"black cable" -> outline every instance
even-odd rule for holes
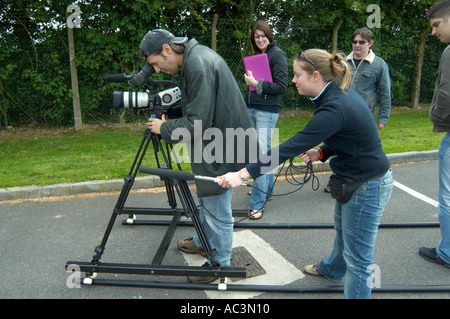
[[[292,194],[298,191],[303,188],[303,186],[312,180],[312,189],[316,192],[319,188],[319,182],[317,177],[314,172],[313,167],[311,162],[302,167],[296,166],[293,163],[294,158],[289,159],[289,165],[285,172],[285,178],[289,184],[294,185],[299,187],[292,191],[286,193],[280,194],[273,194],[272,196],[276,197],[285,196]],[[250,213],[248,216],[241,219],[235,222],[231,223],[227,223],[220,220],[212,214],[203,206],[207,214],[218,221],[224,224],[236,224],[241,222],[249,218],[254,214],[262,210],[265,206],[270,197],[278,178],[281,174],[286,163],[285,161],[274,179],[274,183],[268,193],[253,186],[251,186],[255,189],[265,194],[266,194],[266,198],[261,208],[254,213]],[[295,176],[298,175],[303,175],[303,180],[298,180]],[[317,181],[317,187],[314,186]]]

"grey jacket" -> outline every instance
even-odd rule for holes
[[[215,177],[233,171],[237,171],[246,166],[250,161],[250,152],[256,157],[256,152],[252,152],[251,146],[257,145],[257,139],[256,132],[253,128],[243,97],[234,77],[225,61],[213,50],[198,43],[195,39],[191,39],[187,44],[184,55],[182,69],[182,84],[180,88],[182,92],[182,118],[165,122],[161,127],[161,135],[164,141],[170,143],[185,142],[188,149],[192,172],[196,175]],[[226,190],[215,183],[196,180],[197,194],[200,197],[223,194]]]
[[[377,118],[377,123],[381,123],[386,125],[389,119],[391,110],[391,84],[388,65],[383,59],[375,55],[371,49],[369,55],[356,67],[353,61],[353,52],[347,57],[347,61],[351,70],[352,76],[352,81],[351,88],[358,92],[366,101],[372,113],[374,113],[377,105],[379,105],[379,112]]]
[[[432,101],[429,117],[433,124],[433,132],[450,132],[450,46],[447,46],[442,55],[440,61],[439,68],[438,72],[436,76],[436,83],[434,95]]]

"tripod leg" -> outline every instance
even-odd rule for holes
[[[160,168],[172,169],[172,164],[169,156],[167,156],[162,145],[160,136],[154,134],[152,138],[156,162],[157,162],[157,167]],[[173,182],[172,180],[161,177],[162,180],[164,180],[169,206],[174,210],[177,206]],[[158,153],[160,152],[165,164],[160,164]],[[167,143],[166,148],[167,155],[169,153],[169,146]],[[178,165],[179,170],[181,170],[179,163]]]
[[[216,251],[212,249],[209,241],[207,238],[206,233],[199,218],[199,213],[191,193],[188,185],[186,181],[174,181],[170,179],[165,179],[167,193],[170,204],[176,206],[175,197],[173,187],[175,182],[176,189],[184,211],[187,217],[191,217],[202,246],[205,251],[207,257],[213,267],[218,267],[219,265],[216,259],[215,260]],[[170,158],[166,154],[161,144],[161,141],[159,136],[154,135],[153,140],[153,144],[156,155],[160,150],[165,164],[165,168],[172,169]],[[158,167],[161,167],[158,156],[156,158]],[[169,148],[167,144],[167,152],[169,152]],[[181,170],[179,163],[177,168]]]
[[[151,131],[147,129],[145,132],[139,148],[129,173],[125,178],[125,182],[120,195],[118,199],[114,208],[113,213],[111,217],[106,230],[103,237],[100,245],[95,248],[95,255],[94,255],[91,263],[97,265],[103,253],[108,239],[115,222],[117,216],[121,214],[122,210],[127,199],[130,191],[134,183],[135,178],[152,137]]]
[[[211,246],[206,234],[204,227],[199,218],[199,211],[196,205],[186,181],[180,181],[179,186],[181,192],[181,196],[184,200],[183,205],[186,211],[186,216],[191,218],[199,239],[202,246],[210,263],[214,268],[218,268],[220,266],[215,258],[216,252]]]
[[[167,197],[169,205],[172,209],[176,209],[177,205],[174,188],[174,184],[172,180],[170,179],[165,178],[161,177],[161,178],[164,182],[166,190]],[[168,167],[163,167],[159,166],[159,168],[166,168]]]

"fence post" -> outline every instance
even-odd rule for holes
[[[427,37],[428,39],[429,26],[427,26],[422,29],[420,33],[417,41],[414,45],[416,56],[416,61],[412,81],[412,89],[410,107],[413,108],[417,108],[419,105],[420,92],[421,84],[421,79],[425,52],[425,48]]]
[[[338,38],[339,30],[342,25],[344,21],[345,20],[341,17],[336,24],[333,29],[332,36],[332,48],[331,52],[334,53],[338,52],[337,51],[338,45]]]
[[[213,19],[213,21],[211,31],[211,49],[217,52],[217,38],[216,36],[217,32],[218,14],[214,14]]]
[[[75,60],[75,49],[73,31],[73,26],[71,27],[68,23],[68,36],[69,52],[70,62],[71,78],[73,97],[74,122],[75,126],[75,130],[77,131],[82,129],[82,123],[79,94],[78,85],[77,72]],[[69,14],[67,11],[66,14],[67,18],[69,18]]]

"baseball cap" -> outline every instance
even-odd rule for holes
[[[172,43],[178,44],[182,44],[187,43],[188,39],[187,37],[176,37],[170,32],[166,30],[162,29],[156,29],[148,32],[143,38],[140,43],[139,48],[145,52],[145,54],[150,55],[159,49],[165,44]]]

